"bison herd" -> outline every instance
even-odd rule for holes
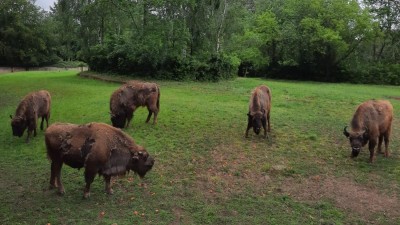
[[[43,123],[46,119],[45,143],[48,157],[51,161],[50,188],[57,188],[59,194],[64,194],[65,190],[61,181],[61,170],[63,163],[73,168],[85,168],[84,175],[86,185],[84,189],[84,198],[90,197],[90,186],[97,174],[103,176],[105,181],[105,191],[109,194],[113,194],[110,181],[112,176],[122,175],[131,170],[142,178],[153,168],[154,161],[145,148],[136,144],[134,140],[120,129],[128,127],[135,111],[139,106],[146,106],[148,110],[148,116],[145,122],[149,122],[153,113],[153,124],[157,124],[157,118],[160,108],[160,90],[157,84],[137,81],[128,81],[112,93],[110,100],[110,113],[112,126],[107,124],[94,122],[86,124],[55,123],[48,127],[51,108],[51,97],[48,91],[43,90],[26,95],[17,107],[14,117],[10,115],[13,135],[21,137],[27,128],[27,135],[26,142],[29,142],[32,131],[35,137],[38,118],[42,118],[40,127],[43,131]],[[369,144],[370,157],[368,161],[373,162],[375,158],[375,147],[378,143],[378,152],[382,152],[381,146],[383,141],[385,142],[385,157],[389,156],[388,148],[391,131],[391,125],[393,118],[393,107],[389,101],[381,100],[369,100],[359,105],[351,121],[351,131],[345,125],[343,133],[349,139],[352,151],[351,156],[356,157],[364,145]],[[249,102],[248,121],[245,137],[248,137],[248,131],[252,128],[257,136],[263,127],[265,138],[270,131],[271,91],[269,87],[262,85],[257,87],[252,91]]]

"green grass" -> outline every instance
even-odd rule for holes
[[[146,124],[147,110],[142,108],[137,109],[130,128],[125,130],[156,159],[155,165],[143,181],[131,173],[126,176],[115,179],[114,188],[115,194],[111,196],[105,195],[103,179],[95,177],[90,199],[82,200],[84,182],[83,171],[64,166],[62,172],[66,194],[60,198],[54,190],[48,190],[50,171],[50,163],[45,154],[44,135],[43,130],[27,145],[24,138],[12,137],[9,115],[14,113],[21,98],[30,91],[45,89],[52,94],[52,113],[50,122],[68,122],[75,123],[102,122],[110,124],[109,113],[109,96],[120,85],[76,76],[73,71],[57,72],[24,72],[0,75],[0,127],[0,180],[0,224],[225,224],[363,224],[367,223],[400,224],[400,218],[384,216],[381,212],[361,215],[340,207],[331,198],[323,198],[312,201],[301,200],[287,193],[283,188],[288,180],[303,182],[317,175],[331,179],[346,178],[358,185],[400,198],[399,192],[400,178],[399,150],[400,124],[400,101],[389,97],[400,97],[400,87],[282,81],[244,78],[216,83],[204,83],[157,81],[161,90],[161,109],[157,125]],[[348,124],[357,105],[370,98],[391,100],[395,110],[395,117],[390,147],[391,157],[386,159],[380,154],[374,164],[368,164],[369,152],[364,149],[356,160],[349,159],[350,152],[348,142],[342,133],[343,127]],[[259,84],[267,84],[272,90],[271,132],[268,140],[251,132],[248,139],[244,138],[249,97],[252,89]]]

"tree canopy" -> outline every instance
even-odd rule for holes
[[[400,5],[397,1],[375,0],[311,0],[307,1],[287,0],[168,0],[58,0],[48,13],[41,10],[28,0],[3,0],[0,4],[0,65],[19,66],[38,66],[53,63],[58,60],[80,60],[86,62],[93,71],[149,76],[160,79],[189,80],[214,80],[227,79],[237,76],[259,76],[288,79],[400,84],[399,46],[400,42],[399,24],[400,18]]]

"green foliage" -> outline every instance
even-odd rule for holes
[[[51,32],[46,26],[48,22],[49,18],[41,12],[39,10],[31,1],[23,0],[5,0],[0,2],[0,66],[17,66],[26,67],[47,65],[56,62],[58,60],[53,51],[54,43],[51,34]]]
[[[127,0],[110,1],[104,0],[78,1],[62,0],[56,1],[50,12],[41,11],[29,0],[5,0],[0,2],[0,65],[29,67],[54,64],[59,61],[82,61],[87,63],[91,69],[97,71],[176,80],[212,80],[229,79],[240,68],[240,76],[263,76],[286,79],[327,81],[331,82],[346,81],[372,83],[396,83],[395,69],[381,70],[380,64],[395,68],[400,59],[400,28],[400,1],[374,0],[310,0],[306,1],[290,0],[261,0],[249,1],[235,0],[231,1],[223,0],[198,1],[188,0],[139,0],[135,1]],[[373,74],[380,74],[375,81]],[[375,70],[371,65],[378,65]]]
[[[362,64],[362,68],[354,67],[349,68],[350,73],[345,77],[349,82],[358,83],[381,84],[400,85],[400,64],[391,64],[375,63],[377,64],[363,65]]]
[[[237,72],[236,70],[239,63],[237,58],[228,56],[221,54],[217,54],[206,60],[200,60],[194,57],[165,56],[163,57],[155,53],[156,49],[152,48],[138,48],[122,38],[117,43],[113,40],[109,40],[103,45],[98,45],[90,49],[91,55],[88,59],[88,63],[91,69],[95,71],[116,73],[121,74],[129,74],[139,76],[145,76],[159,79],[205,81],[216,81],[230,79],[236,76]]]
[[[59,62],[51,65],[51,66],[63,68],[71,68],[82,67],[86,67],[87,65],[86,63],[79,61],[61,61]]]

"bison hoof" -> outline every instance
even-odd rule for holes
[[[90,196],[90,192],[86,192],[85,194],[84,192],[83,199],[88,199]]]
[[[106,190],[106,193],[110,195],[113,195],[114,193],[113,189],[108,189],[110,190]]]
[[[58,195],[62,196],[66,193],[65,192],[63,189],[62,191],[58,191]]]

